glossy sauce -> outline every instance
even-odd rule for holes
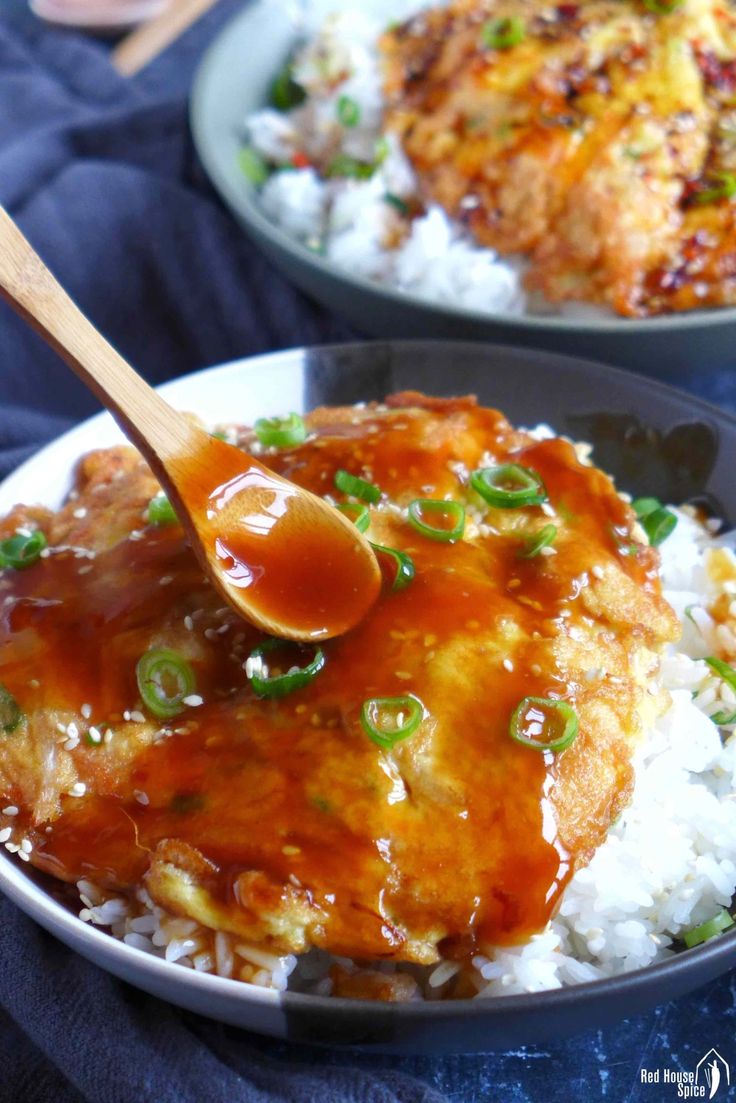
[[[221,608],[221,599],[206,585],[179,528],[155,530],[97,556],[83,576],[72,555],[54,554],[26,572],[8,573],[0,629],[0,677],[30,717],[51,706],[78,714],[83,702],[91,706],[90,724],[111,724],[112,742],[69,751],[88,790],[83,797],[61,796],[61,814],[32,825],[28,809],[32,786],[10,785],[2,800],[21,806],[20,824],[34,843],[33,862],[68,881],[86,876],[112,887],[127,887],[145,876],[154,848],[163,838],[183,839],[214,863],[206,885],[214,901],[238,914],[249,871],[257,870],[277,894],[299,885],[323,916],[313,941],[333,951],[355,957],[430,960],[434,946],[461,958],[479,945],[520,941],[545,925],[578,857],[562,844],[552,800],[561,759],[520,747],[509,738],[509,718],[522,697],[562,695],[574,705],[587,691],[550,660],[555,616],[583,625],[578,600],[594,563],[612,563],[656,596],[656,553],[621,556],[612,533],[629,533],[633,516],[600,472],[579,464],[569,443],[518,438],[494,412],[461,407],[459,411],[396,410],[325,425],[309,443],[275,458],[285,475],[318,492],[330,487],[339,466],[373,480],[395,501],[463,493],[461,463],[472,471],[486,450],[534,468],[546,482],[560,525],[570,531],[553,558],[519,559],[520,533],[505,529],[449,544],[423,538],[392,511],[372,511],[371,539],[408,551],[416,565],[414,583],[394,594],[387,585],[368,615],[351,633],[325,643],[326,667],[310,686],[280,701],[257,700],[247,682],[242,663],[262,636]],[[135,727],[123,714],[140,708],[133,669],[140,654],[153,644],[179,649],[194,666],[203,703],[168,724],[154,744],[137,748]],[[367,738],[358,721],[364,699],[409,694],[418,696],[429,716],[416,733],[387,755]],[[223,560],[242,558],[223,543]]]

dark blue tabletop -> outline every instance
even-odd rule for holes
[[[243,238],[210,189],[193,154],[186,124],[186,96],[193,69],[206,43],[238,6],[237,0],[225,0],[134,82],[117,77],[109,67],[105,47],[69,33],[42,31],[19,0],[5,0],[0,7],[0,198],[92,319],[152,382],[251,352],[353,337],[345,324],[311,304],[282,280]],[[569,1103],[570,1098],[635,1103],[679,1098],[673,1085],[643,1083],[642,1070],[691,1071],[713,1045],[736,1072],[736,975],[726,976],[693,995],[607,1029],[510,1052],[468,1057],[391,1057],[294,1047],[238,1032],[179,1011],[129,989],[67,951],[4,901],[0,901],[0,1052],[0,1103],[216,1101],[416,1101]],[[0,475],[6,472],[35,447],[96,408],[94,401],[59,365],[52,354],[4,308],[0,306]],[[736,384],[731,373],[703,371],[679,382],[729,408],[736,407]]]

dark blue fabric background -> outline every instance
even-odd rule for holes
[[[250,352],[351,337],[347,327],[294,292],[242,237],[209,188],[193,154],[186,124],[186,96],[193,68],[206,42],[239,4],[226,0],[134,82],[121,79],[110,69],[104,47],[71,34],[42,31],[19,0],[0,3],[0,199],[91,318],[152,382]],[[270,1101],[341,1103],[437,1103],[611,1101],[615,1103],[647,1103],[676,1097],[674,1089],[639,1084],[640,1066],[692,1070],[709,1047],[716,1046],[736,1071],[736,978],[727,976],[699,993],[608,1029],[545,1046],[486,1056],[394,1058],[287,1046],[219,1026],[137,993],[67,951],[4,900],[0,904],[0,1103],[250,1103]],[[0,474],[6,473],[34,448],[95,409],[95,403],[58,360],[0,304]],[[731,373],[702,374],[695,368],[686,383],[695,391],[733,408],[736,388]]]

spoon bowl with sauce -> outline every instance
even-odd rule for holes
[[[0,207],[0,294],[58,353],[102,402],[149,464],[177,512],[206,575],[230,605],[243,617],[271,635],[292,640],[315,641],[343,634],[361,621],[379,594],[381,571],[370,545],[348,518],[317,496],[277,475],[254,457],[217,438],[167,404],[112,347],[79,310],[40,259],[7,213]]]

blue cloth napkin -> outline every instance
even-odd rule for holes
[[[193,155],[186,122],[186,95],[194,65],[212,34],[240,5],[225,0],[134,82],[122,79],[110,68],[104,47],[73,34],[46,30],[32,20],[21,0],[4,0],[0,8],[0,199],[89,316],[152,382],[241,355],[282,347],[350,338],[349,329],[288,286],[242,236],[212,193]],[[0,898],[0,1103],[312,1103],[457,1103],[594,1100],[646,1103],[677,1097],[675,1091],[642,1083],[640,1069],[692,1070],[711,1045],[717,1047],[736,1073],[736,985],[726,976],[700,993],[602,1031],[487,1057],[391,1057],[290,1046],[223,1027],[134,991],[70,952]],[[0,474],[5,474],[36,447],[97,408],[93,399],[35,336],[0,303]],[[730,375],[694,375],[687,384],[725,405],[735,405],[736,389]]]

